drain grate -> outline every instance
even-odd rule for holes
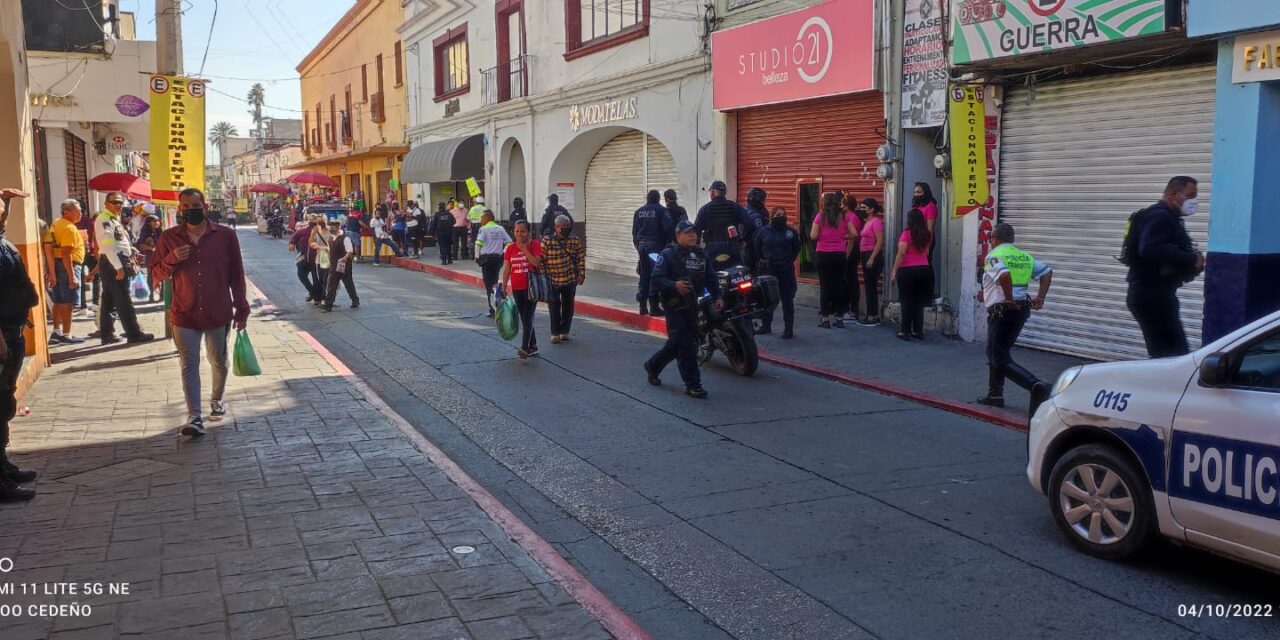
[[[174,468],[178,465],[148,459],[132,459],[58,479],[59,482],[78,485],[89,485],[108,484],[124,482]]]

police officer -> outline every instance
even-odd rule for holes
[[[795,269],[795,262],[801,252],[801,239],[798,231],[787,225],[786,210],[782,207],[775,207],[768,225],[758,231],[754,250],[759,257],[762,271],[778,279],[784,325],[782,339],[793,338],[794,314],[794,299],[797,292],[797,283]],[[770,309],[762,321],[761,327],[755,331],[756,335],[771,334],[774,314],[774,310]]]
[[[18,469],[7,457],[10,423],[16,414],[17,404],[17,382],[25,354],[24,328],[29,324],[28,312],[39,303],[37,291],[24,266],[21,255],[15,246],[4,237],[10,210],[10,199],[28,197],[27,193],[11,188],[0,190],[0,267],[0,360],[0,502],[31,500],[36,495],[34,490],[19,485],[36,480],[36,472]]]
[[[562,215],[569,216],[572,225],[573,220],[572,216],[566,208],[559,204],[559,199],[558,194],[552,193],[547,197],[548,201],[548,205],[541,220],[539,231],[539,236],[551,236],[555,234],[555,221],[558,216]]]
[[[527,221],[528,217],[523,198],[519,197],[513,198],[512,210],[508,220],[513,229],[519,221]]]
[[[1205,256],[1197,250],[1185,228],[1184,218],[1198,212],[1198,181],[1188,176],[1177,176],[1170,180],[1160,201],[1135,216],[1126,238],[1129,260],[1127,305],[1142,331],[1149,356],[1155,358],[1185,355],[1190,350],[1179,312],[1178,288],[1204,271]]]
[[[674,242],[674,227],[680,222],[688,219],[688,214],[686,209],[682,206],[678,204],[678,197],[677,192],[673,189],[666,189],[663,194],[664,203],[669,213],[672,223],[672,235],[667,242]]]
[[[663,250],[655,264],[652,276],[652,286],[663,298],[668,338],[664,346],[643,365],[651,385],[660,385],[659,373],[675,358],[678,362],[678,367],[688,395],[695,398],[707,398],[707,393],[700,384],[700,373],[697,360],[697,297],[704,288],[708,290],[717,309],[723,309],[723,299],[714,272],[705,252],[697,246],[697,232],[695,226],[685,220],[676,227],[676,242]]]
[[[753,224],[744,229],[743,238],[743,257],[744,263],[750,270],[753,275],[758,275],[759,267],[759,258],[756,248],[756,237],[760,230],[768,226],[770,218],[765,205],[767,194],[764,190],[754,186],[747,193],[747,202],[746,211]]]
[[[1030,372],[1013,361],[1010,352],[1032,311],[1041,309],[1051,284],[1053,270],[1046,264],[1034,259],[1032,255],[1016,247],[1014,227],[1007,223],[999,223],[995,227],[991,241],[993,247],[987,255],[981,297],[988,311],[987,353],[989,372],[988,395],[976,399],[979,404],[995,407],[1004,407],[1004,384],[1006,377],[1032,393],[1034,406],[1038,405],[1037,398],[1047,397],[1047,385]],[[1036,299],[1029,299],[1027,289],[1033,279],[1038,282]]]
[[[633,244],[638,254],[637,270],[639,274],[639,285],[636,298],[639,304],[639,311],[641,315],[650,314],[656,316],[661,314],[657,296],[650,290],[650,279],[653,269],[653,260],[648,256],[660,252],[674,232],[674,225],[666,208],[659,204],[659,192],[651,189],[647,194],[647,204],[634,212],[632,231]]]
[[[726,198],[727,188],[724,182],[716,180],[709,187],[710,201],[699,210],[694,224],[701,240],[705,245],[707,254],[718,269],[742,263],[738,245],[745,230],[750,229],[754,231],[755,223],[748,213],[738,204]]]
[[[429,231],[436,239],[442,265],[447,265],[452,263],[454,259],[453,235],[454,231],[455,219],[451,212],[447,209],[445,203],[440,202],[429,224]]]

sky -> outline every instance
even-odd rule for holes
[[[233,123],[241,136],[247,136],[253,124],[245,98],[254,81],[263,83],[265,91],[264,115],[282,118],[300,118],[300,85],[295,67],[353,4],[355,0],[184,0],[185,11],[182,20],[184,70],[189,75],[199,74],[208,43],[207,59],[203,63],[203,77],[210,79],[206,117],[207,127],[222,120]],[[120,0],[121,10],[137,15],[138,40],[155,40],[155,0]],[[207,149],[207,161],[216,162],[214,150]]]

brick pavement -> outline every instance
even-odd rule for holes
[[[168,341],[139,346],[57,348],[59,363],[45,372],[24,402],[34,413],[14,420],[11,452],[17,461],[42,473],[36,499],[27,505],[0,505],[0,558],[13,558],[14,569],[0,578],[17,593],[0,596],[0,605],[22,605],[20,617],[0,617],[0,637],[6,640],[127,638],[229,638],[233,640],[334,638],[344,640],[570,638],[584,640],[611,636],[461,490],[299,336],[291,323],[254,316],[249,329],[265,374],[252,378],[231,377],[226,397],[229,414],[197,442],[175,435],[185,413],[174,350]],[[90,615],[29,616],[28,605],[90,605]],[[107,593],[44,594],[45,585],[102,583]],[[141,316],[153,330],[160,326],[158,311]],[[40,585],[40,595],[22,595],[22,584]],[[128,583],[128,593],[110,593],[109,583]]]

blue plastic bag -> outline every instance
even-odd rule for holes
[[[147,282],[147,278],[145,274],[139,273],[132,278],[130,285],[133,297],[138,300],[146,300],[150,298],[151,292]]]

